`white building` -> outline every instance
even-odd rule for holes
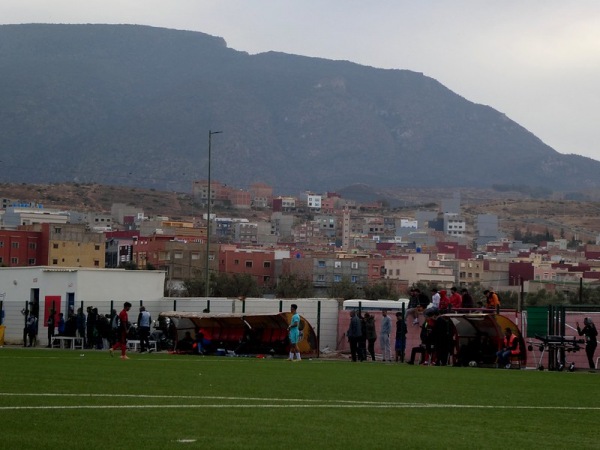
[[[62,211],[44,209],[42,205],[33,206],[27,205],[14,205],[7,208],[3,216],[3,226],[8,229],[15,229],[21,225],[28,225],[45,223],[60,224],[66,224],[69,219],[69,213]]]
[[[320,195],[308,193],[306,194],[307,202],[307,206],[309,209],[318,211],[321,209],[322,205],[322,196]]]
[[[112,300],[114,309],[121,310],[124,302],[129,301],[134,307],[131,314],[136,316],[130,321],[135,322],[140,301],[150,302],[162,299],[164,293],[165,271],[153,271],[106,269],[37,266],[33,267],[0,268],[0,299],[3,295],[3,308],[4,313],[5,339],[8,343],[22,340],[24,324],[24,317],[21,311],[25,309],[38,313],[39,329],[38,337],[40,345],[47,345],[46,322],[50,309],[54,308],[58,313],[63,312],[66,318],[69,311],[83,306],[84,310],[89,306],[98,307],[100,314],[109,314]]]
[[[464,237],[466,230],[466,223],[465,219],[456,214],[444,214],[444,234],[454,237]]]

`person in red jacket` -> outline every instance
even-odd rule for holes
[[[453,286],[451,289],[451,295],[449,299],[450,304],[453,310],[461,309],[462,305],[462,297],[458,292],[457,288]]]
[[[126,354],[127,346],[127,336],[129,324],[128,319],[128,312],[132,306],[130,302],[125,302],[123,310],[118,314],[119,320],[119,333],[117,342],[109,349],[110,355],[113,356],[114,350],[121,349],[121,359],[130,359]]]
[[[503,346],[502,350],[501,350],[496,353],[498,360],[498,368],[503,368],[510,369],[511,366],[510,361],[511,356],[520,354],[519,341],[518,337],[512,333],[511,329],[507,327],[504,333]]]
[[[445,290],[441,290],[439,291],[440,299],[439,306],[439,310],[442,314],[446,313],[449,307],[450,303],[449,299],[447,296],[447,291]]]

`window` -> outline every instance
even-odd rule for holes
[[[237,259],[234,260],[234,265],[239,265],[239,260]]]
[[[94,260],[94,265],[95,267],[99,267],[99,260]]]
[[[319,260],[318,263],[318,267],[325,267],[326,265],[324,260]]]
[[[18,249],[19,247],[19,242],[12,242],[11,245],[12,248]]]
[[[18,258],[16,257],[11,257],[11,264],[18,264]]]
[[[334,282],[341,282],[341,275],[334,275]]]
[[[269,283],[270,279],[270,277],[268,276],[264,276],[263,278],[263,282],[265,283]]]
[[[358,276],[354,275],[352,276],[351,277],[351,282],[353,283],[357,283],[358,281]]]
[[[58,263],[58,259],[53,259],[52,262],[53,265],[57,265]]]
[[[269,261],[264,261],[263,266],[265,268],[270,268],[271,266],[271,262]]]
[[[337,268],[341,268],[342,263],[340,262],[342,261],[335,261],[334,263],[334,267]]]
[[[30,242],[28,245],[29,249],[34,250],[36,249],[37,245],[35,242]]]
[[[37,263],[36,262],[35,258],[29,258],[28,261],[28,265],[33,266]]]
[[[325,275],[322,274],[317,276],[317,281],[322,282],[326,281],[325,280]]]
[[[95,243],[94,249],[95,251],[99,251],[100,249],[100,245],[96,244]]]
[[[63,230],[59,227],[55,227],[54,230],[55,233],[60,234],[62,231]]]
[[[351,264],[351,268],[354,269],[358,269],[358,262],[352,262]]]
[[[0,248],[3,248],[4,246],[4,242],[2,241],[0,241]]]
[[[245,263],[245,267],[248,268],[252,268],[253,266],[253,261],[249,260],[248,259]]]
[[[200,254],[197,252],[192,252],[191,255],[191,259],[194,260],[199,260],[200,258]]]
[[[177,259],[182,259],[183,257],[183,251],[174,251],[174,258]]]

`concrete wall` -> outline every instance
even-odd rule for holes
[[[46,295],[58,295],[61,299],[60,311],[66,311],[66,292],[75,292],[75,308],[92,306],[98,308],[99,314],[110,314],[111,306],[119,312],[124,302],[129,301],[133,305],[130,311],[130,321],[136,322],[141,301],[155,321],[162,311],[201,312],[210,305],[210,313],[277,313],[281,311],[288,312],[292,303],[296,303],[300,314],[307,319],[318,335],[320,329],[320,348],[328,347],[334,351],[336,346],[338,311],[338,301],[331,299],[300,299],[288,300],[249,298],[244,301],[228,298],[162,298],[164,278],[164,273],[157,271],[134,271],[79,269],[57,272],[44,272],[37,268],[17,268],[13,271],[0,269],[0,293],[6,292],[3,302],[5,333],[6,344],[21,344],[25,319],[21,311],[29,300],[32,286],[40,289],[40,314],[38,340],[38,346],[47,346],[47,329],[44,322],[43,313],[44,299]],[[320,305],[320,325],[318,323]]]

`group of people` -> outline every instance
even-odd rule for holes
[[[416,359],[417,354],[420,354],[420,364],[425,365],[438,365],[443,366],[447,365],[453,344],[454,338],[454,334],[450,322],[442,316],[440,310],[436,308],[428,308],[425,312],[425,321],[421,324],[420,337],[421,343],[417,346],[413,347],[411,351],[411,357],[407,364],[414,364]]]
[[[353,362],[360,361],[366,361],[370,357],[371,361],[376,361],[375,350],[375,343],[378,338],[374,316],[367,311],[363,314],[351,309],[349,327],[346,333],[350,346],[351,356]],[[382,354],[382,360],[385,362],[392,362],[391,345],[392,322],[386,310],[381,311],[382,317],[379,332],[380,347]],[[395,350],[395,360],[403,362],[406,345],[406,341],[407,327],[401,312],[396,312],[396,319]]]
[[[115,350],[120,350],[121,353],[120,358],[124,360],[130,359],[127,355],[127,341],[132,325],[129,319],[129,312],[132,306],[131,302],[125,302],[123,308],[119,314],[114,316],[112,322],[113,335],[115,336],[115,341],[109,348],[110,355],[113,356]],[[137,321],[137,333],[140,343],[140,353],[150,352],[150,330],[152,322],[151,316],[144,306],[140,306]]]
[[[121,349],[122,356],[126,356],[123,344],[126,348],[126,340],[132,326],[127,314],[131,307],[131,303],[125,302],[123,310],[118,315],[115,309],[109,314],[104,315],[99,313],[97,308],[90,306],[86,308],[87,316],[79,307],[76,314],[70,309],[65,320],[64,313],[57,313],[53,308],[49,312],[47,322],[47,330],[48,348],[52,347],[52,341],[55,336],[80,337],[83,341],[83,347],[87,349]],[[137,332],[140,342],[140,352],[150,351],[150,336],[152,320],[150,313],[141,305],[137,321]],[[27,317],[24,333],[24,345],[31,347],[37,346],[37,337],[39,329],[38,317],[34,312],[30,312]]]
[[[497,309],[500,305],[500,301],[496,292],[491,288],[482,292],[486,302],[478,301],[476,305],[474,300],[467,288],[458,289],[457,287],[451,287],[450,292],[443,290],[439,290],[435,287],[431,289],[431,294],[429,297],[418,288],[412,288],[409,293],[409,300],[406,313],[408,318],[412,318],[412,325],[416,326],[420,325],[419,316],[429,308],[434,308],[442,313],[447,313],[452,311],[478,308]]]

